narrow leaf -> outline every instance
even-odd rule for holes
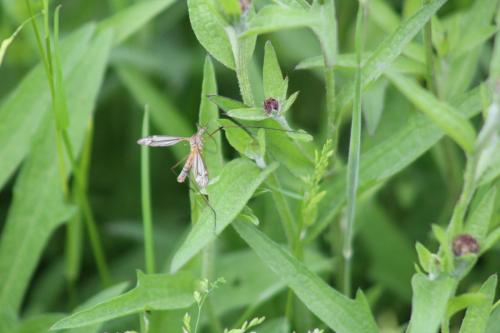
[[[357,298],[353,300],[348,298],[329,286],[320,278],[309,270],[304,264],[293,257],[254,226],[248,223],[238,221],[232,224],[239,234],[262,260],[287,284],[312,312],[333,330],[340,333],[363,332],[379,332],[362,292],[358,292]]]
[[[244,120],[250,120],[255,121],[264,120],[269,118],[270,117],[265,114],[263,108],[259,108],[255,107],[253,108],[248,108],[234,109],[227,112],[227,115],[232,118]]]
[[[274,98],[279,100],[282,95],[283,78],[279,63],[274,49],[270,41],[268,41],[265,46],[264,60],[263,69],[263,82],[264,92],[265,98]]]
[[[468,120],[447,103],[440,101],[430,93],[420,86],[416,81],[393,72],[387,72],[386,75],[393,84],[410,100],[439,127],[459,144],[465,151],[470,153],[473,149],[473,145],[476,139],[476,134],[473,126],[468,121]]]

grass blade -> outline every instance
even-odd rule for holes
[[[153,229],[151,197],[150,178],[149,147],[145,146],[141,146],[141,198],[143,221],[145,254],[146,270],[149,275],[155,272],[155,259],[154,246]],[[149,135],[149,107],[146,105],[143,119],[142,130],[142,137],[145,137]]]
[[[0,282],[3,287],[0,291],[0,308],[6,308],[17,311],[42,251],[48,239],[57,226],[63,221],[67,220],[74,211],[68,209],[59,185],[58,170],[54,149],[55,143],[51,118],[46,118],[43,126],[38,134],[37,148],[24,165],[15,186],[15,195],[0,242],[0,268],[3,273],[0,277]],[[108,58],[111,34],[104,34],[94,40],[88,52],[83,54],[82,62],[78,65],[66,82],[68,94],[68,103],[73,106],[70,130],[73,147],[80,147],[83,141],[87,122],[93,109],[98,90],[103,78],[105,66]],[[81,77],[87,78],[82,82]],[[13,258],[12,253],[18,254]]]
[[[359,333],[378,332],[378,330],[365,298],[362,293],[358,293],[357,297],[353,300],[344,296],[329,286],[302,263],[289,254],[285,250],[262,233],[254,226],[248,223],[237,221],[233,225],[239,234],[262,260],[287,284],[312,312],[333,330],[339,333],[348,333],[355,332]]]

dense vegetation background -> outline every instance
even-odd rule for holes
[[[359,15],[359,1],[337,0],[315,1],[311,8],[305,0],[259,1],[202,0],[176,1],[163,0],[51,1],[43,12],[44,1],[31,1],[31,15],[26,0],[1,0],[0,9],[0,75],[0,332],[47,332],[53,325],[67,332],[168,332],[195,331],[199,305],[204,302],[198,332],[217,332],[241,326],[245,320],[266,316],[265,321],[251,329],[258,332],[306,332],[315,328],[340,332],[437,332],[500,332],[496,276],[499,270],[500,175],[500,76],[499,9],[497,0],[366,0]],[[149,150],[149,154],[135,142],[144,134],[193,135],[199,123],[215,130],[218,117],[228,113],[249,126],[248,133],[229,127],[206,139],[205,157],[212,183],[208,189],[210,208],[188,184],[179,184],[170,169],[190,152],[188,145]],[[275,96],[281,104],[295,91],[301,91],[292,107],[266,117],[263,99]],[[286,128],[284,122],[309,134],[257,129],[261,126]],[[288,95],[271,95],[284,90],[278,63],[288,80]],[[147,103],[152,127],[143,127],[144,107]],[[152,206],[153,232],[148,232],[148,205]],[[199,280],[219,281],[213,291]],[[54,22],[59,14],[60,46]],[[352,265],[345,252],[352,242]],[[215,238],[212,207],[216,212],[217,234]],[[247,104],[226,100],[211,95],[226,96]],[[23,24],[14,40],[6,40]],[[152,196],[146,196],[149,176]],[[258,35],[254,53],[251,40]],[[357,145],[361,152],[358,172]],[[189,329],[185,314],[192,316]],[[259,115],[249,120],[246,112]]]

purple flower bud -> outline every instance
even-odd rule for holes
[[[267,99],[264,102],[264,109],[267,115],[270,115],[278,111],[279,109],[279,101],[272,97]]]
[[[479,245],[476,239],[470,235],[468,234],[461,234],[463,235],[458,235],[453,241],[452,247],[454,255],[457,257],[459,257],[469,253],[478,253],[479,251]]]
[[[243,14],[247,12],[250,7],[251,3],[251,0],[242,0],[238,1],[240,2],[241,13]]]

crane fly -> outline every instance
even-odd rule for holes
[[[138,144],[153,147],[165,147],[172,146],[180,142],[189,142],[190,146],[190,152],[182,169],[177,178],[178,183],[183,183],[189,174],[190,171],[195,181],[201,189],[206,189],[209,181],[207,168],[202,156],[203,148],[204,145],[202,136],[205,134],[207,127],[199,127],[197,132],[190,137],[155,135],[142,138],[138,140]]]

